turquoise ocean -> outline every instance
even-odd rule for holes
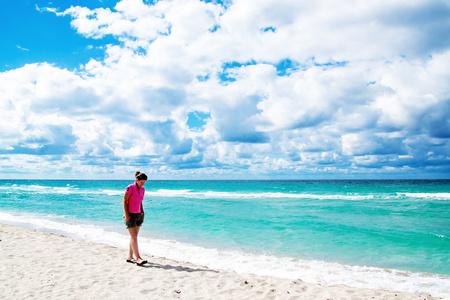
[[[355,287],[374,288],[430,294],[434,296],[450,296],[450,180],[388,180],[260,181],[165,181],[149,180],[145,185],[146,193],[144,201],[145,219],[140,235],[140,248],[143,255],[161,256],[217,269],[294,279],[323,284],[343,284]],[[8,224],[92,241],[128,249],[129,237],[122,220],[123,213],[122,200],[126,186],[134,181],[66,180],[0,180],[0,223]]]

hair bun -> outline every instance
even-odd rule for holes
[[[148,178],[146,174],[139,172],[141,171],[136,171],[135,176],[136,179],[139,180],[147,180]]]

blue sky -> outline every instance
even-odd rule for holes
[[[357,179],[450,178],[450,5],[448,1],[422,0],[367,1],[349,0],[332,1],[254,0],[219,1],[179,0],[162,1],[114,0],[43,1],[17,0],[0,3],[1,49],[0,62],[0,178],[59,178],[126,179],[139,169],[155,179]]]

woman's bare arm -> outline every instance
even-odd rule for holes
[[[128,209],[128,202],[131,195],[127,193],[125,193],[123,199],[123,205],[125,217],[125,218],[127,222],[130,218],[129,212]]]

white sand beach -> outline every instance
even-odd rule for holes
[[[339,285],[329,286],[318,285],[295,280],[267,277],[216,270],[183,262],[179,262],[160,257],[143,257],[150,262],[142,267],[126,262],[127,250],[57,235],[0,224],[0,299],[164,299],[443,299],[424,294],[415,294],[400,292],[353,288]]]

